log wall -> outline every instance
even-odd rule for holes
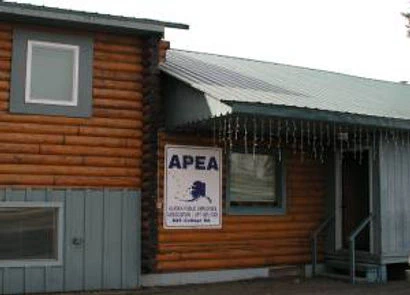
[[[9,110],[13,24],[0,23],[0,185],[87,187],[130,187],[139,188],[141,184],[141,177],[143,122],[143,102],[145,65],[143,51],[148,42],[136,36],[126,36],[94,33],[93,90],[93,114],[91,118],[71,118],[59,116],[27,115],[11,114]]]
[[[289,153],[286,162],[286,174],[287,214],[280,216],[245,216],[223,215],[223,228],[219,230],[210,229],[194,230],[167,230],[162,227],[162,214],[164,167],[164,147],[166,143],[194,145],[209,145],[210,141],[198,136],[175,135],[161,133],[159,137],[158,158],[158,209],[157,219],[158,227],[158,244],[155,259],[155,272],[163,272],[254,267],[288,264],[295,264],[310,263],[310,248],[309,237],[312,230],[316,228],[325,216],[326,174],[326,166],[315,160],[306,160],[302,163],[298,154]]]

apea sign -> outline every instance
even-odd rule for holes
[[[222,178],[222,153],[220,148],[192,146],[172,145],[165,145],[165,152],[164,198],[164,228],[221,228],[222,224],[221,210],[222,198],[222,190],[221,186]]]

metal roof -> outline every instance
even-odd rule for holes
[[[410,127],[409,122],[402,120],[410,120],[410,86],[405,84],[365,78],[326,71],[274,63],[196,52],[177,50],[168,50],[166,61],[161,67],[164,72],[186,83],[205,94],[229,105],[253,104],[260,108],[267,105],[310,111],[324,111],[342,115],[351,114],[369,116],[380,120],[385,118],[396,119],[404,123],[406,128]]]
[[[10,20],[18,22],[32,22],[36,24],[47,24],[73,26],[78,26],[112,29],[128,31],[137,31],[144,32],[163,33],[165,27],[183,29],[187,29],[190,27],[184,24],[146,19],[95,13],[42,6],[0,1],[0,17],[4,20]]]

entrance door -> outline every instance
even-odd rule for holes
[[[359,161],[357,153],[355,157],[353,152],[346,152],[343,154],[342,167],[342,192],[342,238],[343,248],[349,248],[349,236],[357,227],[369,214],[369,155],[368,151],[363,151],[361,164]],[[367,227],[356,237],[356,250],[369,251],[370,249],[369,227]]]

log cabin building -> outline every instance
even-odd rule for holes
[[[145,112],[158,93],[158,45],[166,27],[186,29],[186,25],[149,20],[98,14],[4,2],[0,3],[0,294],[15,294],[107,289],[130,289],[140,285],[140,198],[143,180],[144,144],[145,129],[150,127]]]
[[[158,175],[155,184],[150,185],[152,200],[143,195],[143,212],[156,215],[148,217],[143,228],[143,270],[156,275],[146,275],[143,280],[147,284],[172,284],[214,281],[286,274],[296,265],[296,273],[314,275],[320,272],[337,277],[345,277],[351,281],[386,282],[388,266],[407,263],[410,250],[410,199],[409,195],[410,157],[410,86],[403,84],[293,66],[190,51],[167,50],[165,62],[160,64],[162,97],[160,113],[166,119],[158,124],[157,150],[150,149],[157,165],[153,175]],[[174,161],[167,154],[176,152],[174,147],[202,146],[219,147],[222,153],[221,184],[222,202],[220,227],[203,227],[192,224],[186,228],[173,228],[171,217],[176,209],[170,205],[173,190],[169,183],[174,175]],[[179,160],[182,169],[186,163],[189,158]],[[203,207],[208,201],[204,198],[198,201]],[[195,162],[190,167],[198,168]]]
[[[410,249],[410,200],[408,196],[410,171],[410,87],[406,85],[286,65],[210,54],[169,49],[169,43],[161,42],[165,27],[187,29],[187,25],[0,2],[0,294],[135,288],[139,286],[168,285],[276,276],[286,273],[305,275],[327,272],[350,275],[351,281],[385,282],[389,265],[406,262]]]

